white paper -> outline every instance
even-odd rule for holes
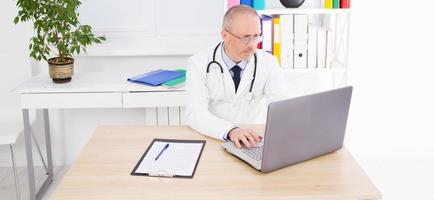
[[[151,175],[161,176],[170,175],[192,176],[194,169],[203,145],[203,143],[181,143],[171,142],[155,141],[150,150],[149,150],[137,169],[135,173],[147,173]],[[169,143],[169,147],[163,152],[157,160],[155,159],[164,147],[164,146]]]

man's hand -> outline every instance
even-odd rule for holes
[[[241,148],[243,146],[242,145],[247,148],[252,148],[257,147],[257,143],[261,141],[262,137],[256,134],[252,129],[244,128],[235,128],[230,131],[228,135],[230,139],[230,140],[234,142],[237,148]]]

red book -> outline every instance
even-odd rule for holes
[[[340,8],[350,8],[350,0],[340,0]]]

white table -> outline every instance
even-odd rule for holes
[[[92,108],[135,108],[158,107],[185,106],[187,94],[184,88],[169,89],[162,87],[153,87],[127,82],[127,78],[137,75],[144,72],[135,73],[133,72],[126,73],[96,72],[88,72],[90,73],[75,74],[70,83],[62,84],[54,84],[49,77],[45,74],[33,77],[25,81],[15,90],[20,96],[23,115],[24,129],[29,184],[30,200],[40,199],[52,181],[53,177],[53,167],[51,147],[48,109]],[[42,109],[44,118],[44,128],[46,144],[47,167],[48,175],[40,189],[36,193],[35,183],[32,148],[29,117],[29,109]]]

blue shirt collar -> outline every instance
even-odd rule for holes
[[[221,51],[223,60],[227,67],[229,71],[236,65],[237,65],[243,70],[245,69],[247,65],[247,61],[242,60],[242,61],[238,63],[238,64],[234,62],[234,61],[230,59],[228,55],[225,53],[224,48],[224,43],[222,43],[221,47]]]

